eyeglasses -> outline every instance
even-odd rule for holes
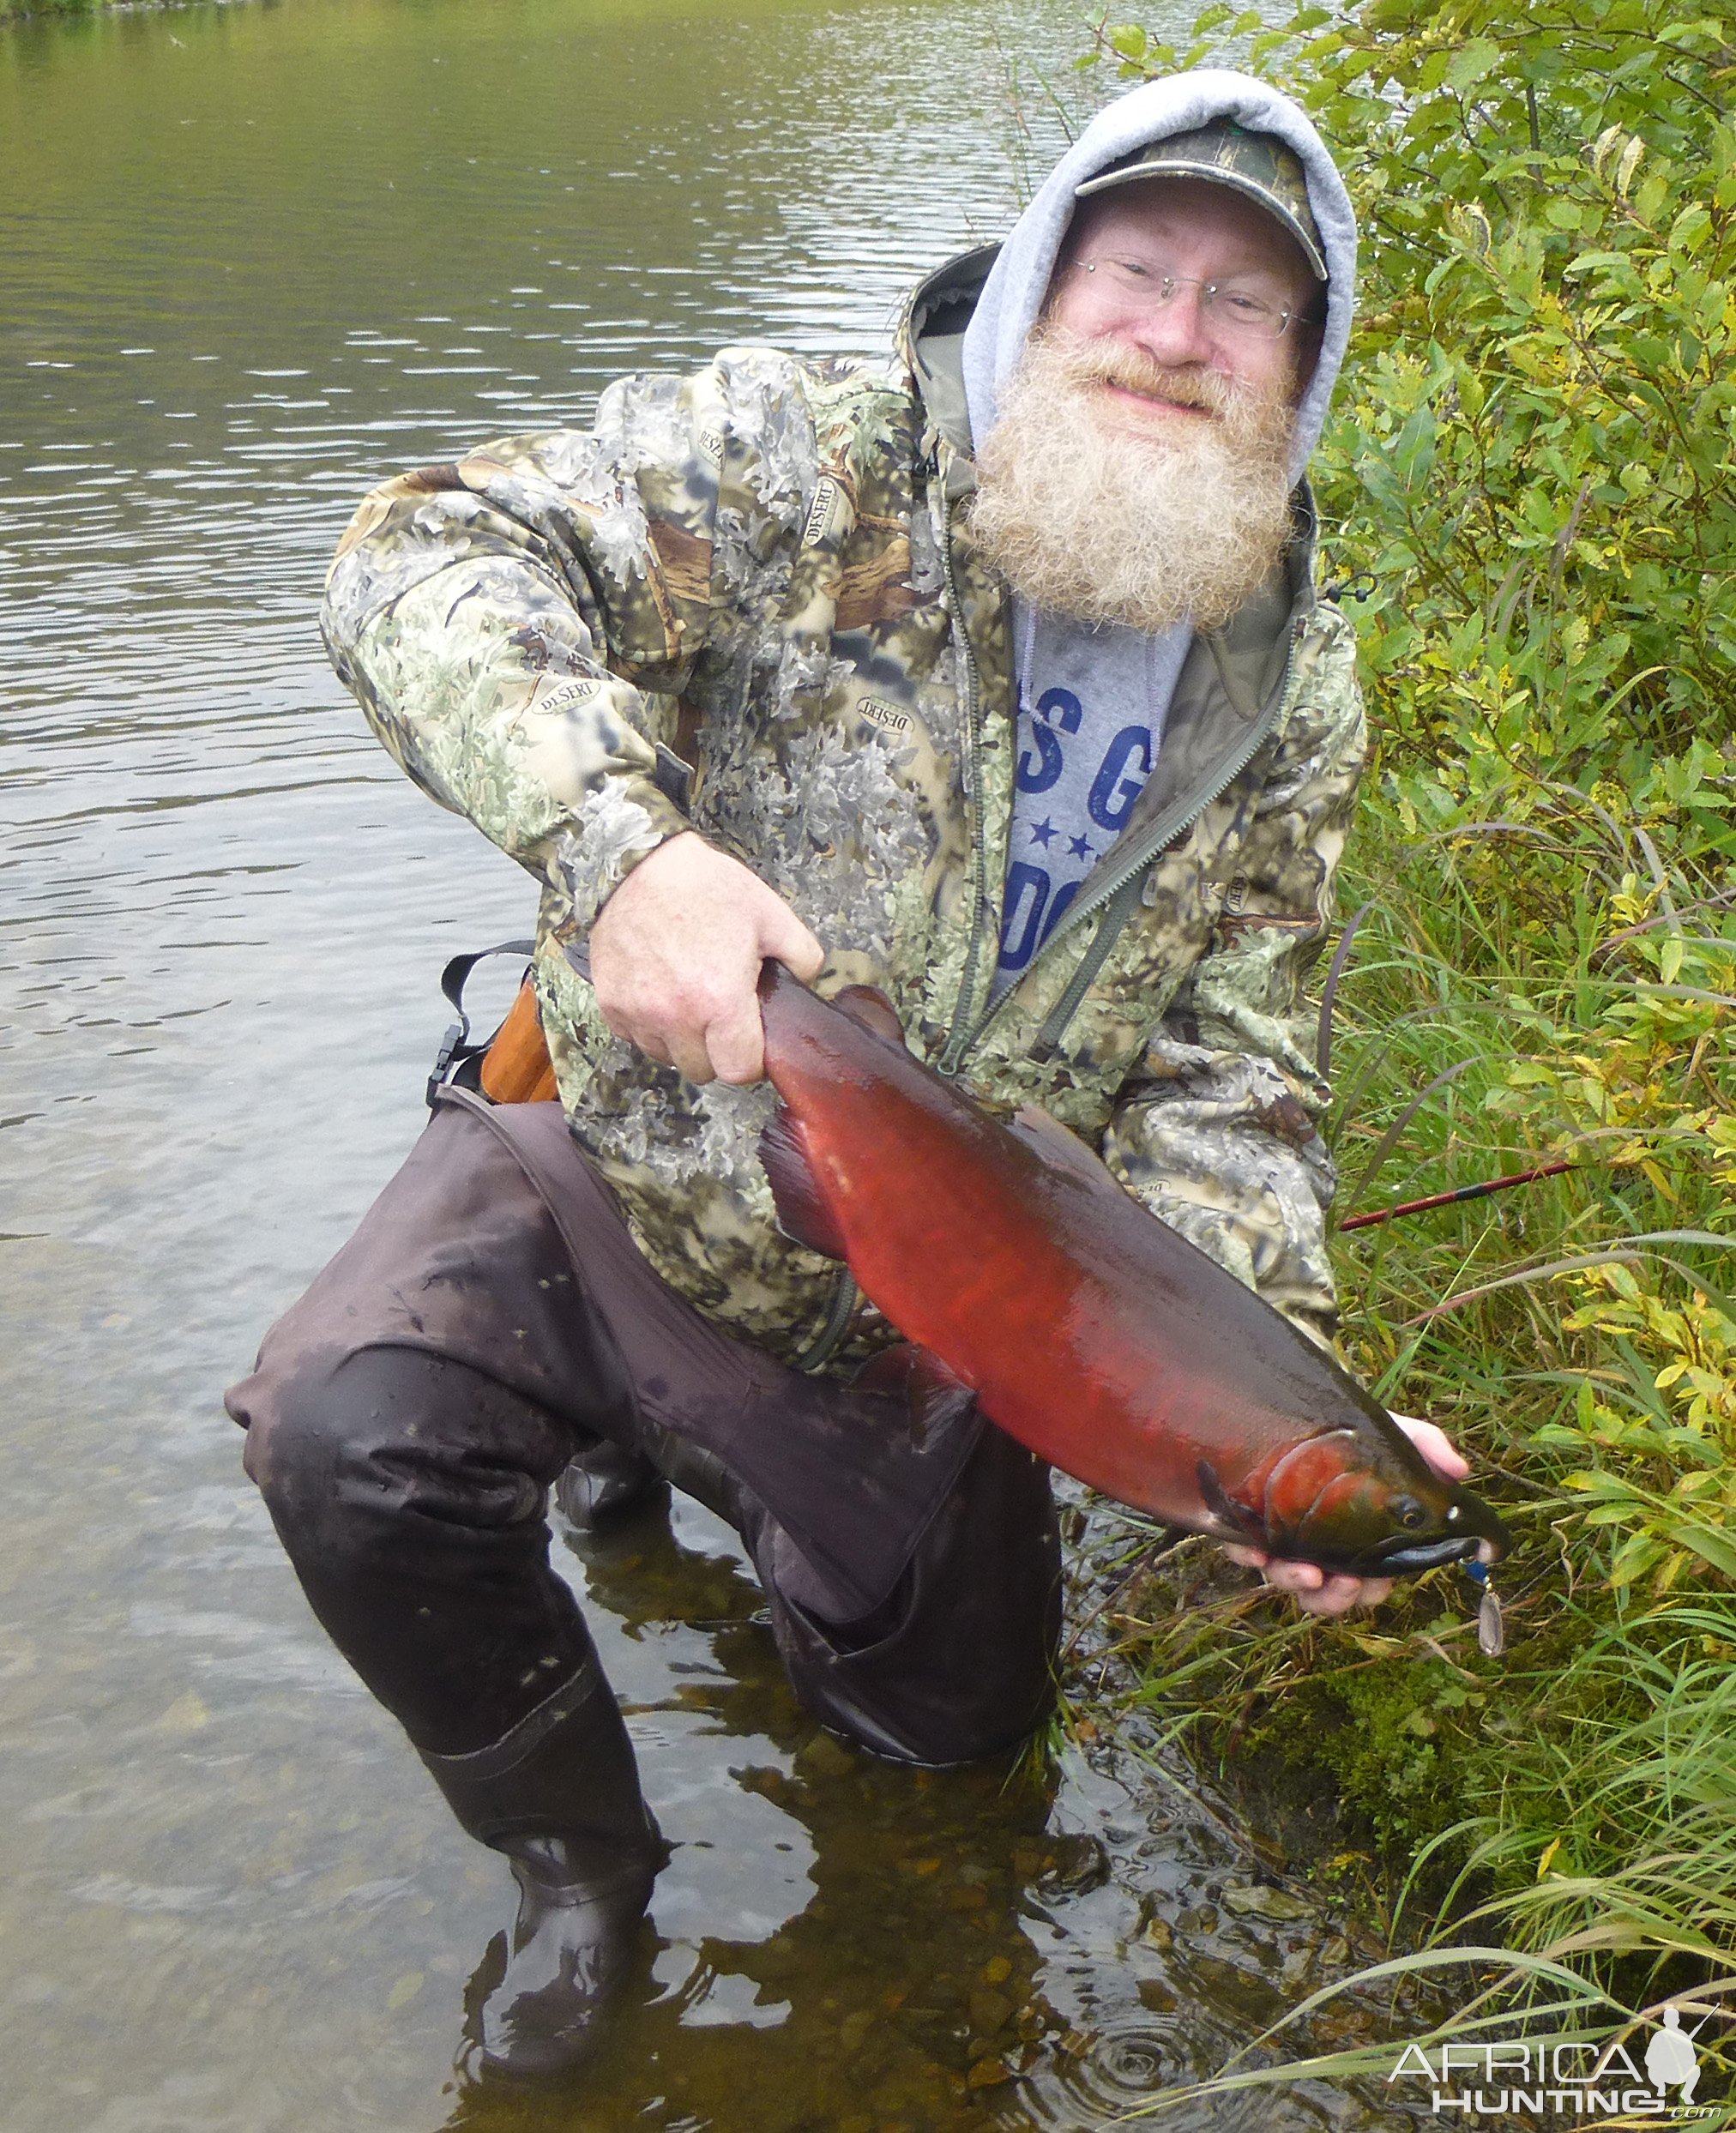
[[[1154,313],[1166,308],[1183,286],[1198,288],[1200,310],[1217,331],[1251,341],[1280,339],[1298,313],[1281,308],[1246,284],[1201,280],[1180,275],[1137,261],[1105,257],[1071,264],[1088,274],[1097,274],[1142,310]]]

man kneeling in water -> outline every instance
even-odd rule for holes
[[[527,2073],[574,2063],[623,1978],[665,1849],[578,1609],[548,1562],[547,1491],[585,1523],[667,1479],[729,1518],[753,1559],[793,1687],[818,1719],[885,1756],[952,1764],[1016,1744],[1047,1710],[1058,1621],[1058,1550],[1046,1470],[969,1409],[918,1443],[887,1429],[848,1377],[895,1334],[832,1266],[780,1234],[755,1151],[769,1110],[754,982],[767,956],[820,986],[879,985],[922,1057],[998,1098],[1046,1103],[1141,1200],[1322,1341],[1335,1322],[1323,1218],[1332,1187],[1300,983],[1323,936],[1365,747],[1348,624],[1315,594],[1306,467],[1343,354],[1352,309],[1354,230],[1342,183],[1300,111],[1263,84],[1215,71],[1142,86],[1100,114],[1000,247],[943,268],[915,292],[894,363],[820,362],[735,347],[695,377],[627,378],[602,395],[594,429],[509,439],[387,484],[363,503],[332,568],[325,626],[336,668],[409,774],[527,865],[541,889],[534,979],[561,1100],[504,1106],[447,1088],[413,1156],[229,1397],[256,1479],[320,1620],[411,1738],[465,1829],[508,1857],[521,1893],[509,1968],[481,2014],[483,2063]],[[1307,1607],[1335,1612],[1384,1590],[1293,1564],[1270,1570]],[[1438,1466],[1464,1470],[1438,1431],[1411,1425]]]

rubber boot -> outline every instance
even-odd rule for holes
[[[750,1548],[767,1515],[716,1453],[647,1420],[641,1419],[642,1458],[655,1477],[691,1497],[727,1523]]]
[[[632,1750],[616,1703],[594,1654],[578,1672],[496,1743],[467,1754],[422,1753],[422,1759],[466,1832],[506,1856],[521,1894],[504,1976],[488,1995],[475,2019],[481,2067],[495,2073],[539,2076],[573,2068],[593,2049],[610,2006],[630,1973],[641,1922],[667,1849],[642,1797]]]
[[[643,1430],[646,1456],[671,1486],[694,1499],[729,1525],[741,1540],[769,1593],[774,1593],[774,1622],[779,1605],[793,1603],[824,1627],[826,1642],[841,1653],[878,1640],[905,1601],[901,1583],[887,1594],[881,1606],[863,1615],[841,1605],[823,1575],[793,1552],[774,1558],[763,1555],[765,1541],[776,1530],[767,1509],[715,1453],[653,1425]],[[856,1731],[835,1714],[827,1714],[827,1723],[853,1738]]]
[[[661,1486],[663,1477],[648,1459],[605,1437],[597,1437],[575,1456],[557,1480],[554,1494],[558,1509],[576,1530],[589,1532],[646,1502]]]

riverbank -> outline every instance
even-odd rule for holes
[[[231,5],[234,0],[0,0],[0,27],[37,21],[66,21],[75,18],[178,11],[195,5]]]
[[[0,0],[0,25],[36,19],[64,18],[137,9],[141,4],[153,8],[179,4],[181,0]]]
[[[1376,752],[1348,861],[1329,1037],[1343,1218],[1564,1159],[1567,1175],[1337,1237],[1348,1359],[1393,1406],[1434,1416],[1461,1439],[1515,1530],[1504,1659],[1479,1653],[1464,1580],[1438,1572],[1376,1617],[1310,1625],[1240,1589],[1220,1593],[1185,1549],[1123,1609],[1122,1639],[1142,1675],[1130,1701],[1209,1756],[1282,1762],[1343,1801],[1353,1852],[1396,1865],[1410,1931],[1558,1962],[1603,2031],[1736,1967],[1736,1264],[1727,1201],[1736,1179],[1736,144],[1710,86],[1732,62],[1714,24],[1685,25],[1657,0],[1558,22],[1512,0],[1479,10],[1476,33],[1383,0],[1257,40],[1253,58],[1307,98],[1356,192],[1366,244],[1360,347],[1315,472],[1328,563],[1359,625]],[[1130,73],[1162,73],[1183,57],[1132,27],[1106,33],[1100,55]],[[1193,61],[1215,57],[1206,17]]]

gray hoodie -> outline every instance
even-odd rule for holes
[[[1016,602],[1015,623],[1022,757],[1016,798],[998,990],[1013,983],[1116,834],[1156,758],[1169,705],[1193,632],[1186,623],[1156,638],[1034,612]],[[1297,409],[1290,461],[1292,480],[1300,480],[1322,431],[1347,343],[1354,303],[1356,232],[1349,196],[1320,137],[1297,105],[1263,82],[1228,69],[1202,69],[1136,87],[1100,111],[1038,191],[1004,244],[963,340],[963,373],[973,437],[979,443],[994,423],[1001,386],[1016,368],[1042,306],[1081,184],[1148,143],[1224,118],[1283,139],[1300,157],[1329,272],[1327,315],[1317,364]]]

